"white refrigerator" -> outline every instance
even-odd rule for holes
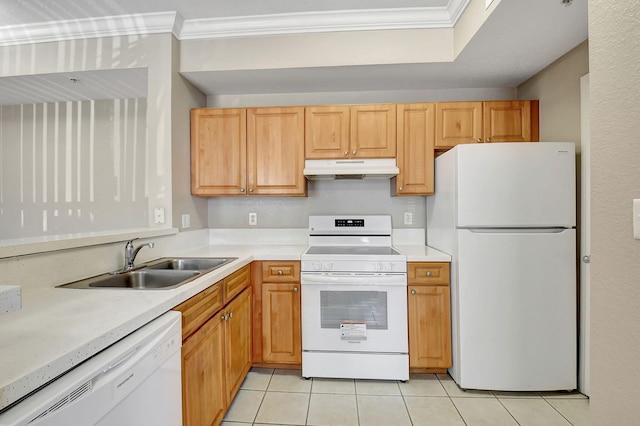
[[[452,353],[454,366],[448,371],[461,388],[513,391],[575,390],[577,378],[577,326],[575,148],[573,143],[494,143],[486,144],[459,145],[435,159],[435,194],[427,198],[427,244],[451,255]]]

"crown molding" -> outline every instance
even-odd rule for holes
[[[185,21],[179,38],[183,40],[232,37],[311,33],[374,30],[444,28],[452,27],[452,23],[448,8],[410,8],[328,11],[232,17],[189,20]],[[470,0],[453,0],[457,2]]]
[[[59,21],[22,25],[0,27],[0,46],[38,43],[101,37],[175,32],[174,27],[176,22],[181,20],[176,19],[177,12],[165,12],[145,14],[112,16],[106,17]]]
[[[184,20],[180,14],[175,11],[144,14],[113,16],[0,27],[0,46],[16,45],[113,36],[166,33],[172,33],[180,40],[309,33],[376,30],[448,28],[453,27],[471,0],[450,0],[447,7],[402,8],[389,9],[343,10],[231,17]]]

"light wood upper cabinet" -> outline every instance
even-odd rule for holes
[[[303,174],[304,164],[304,107],[285,107],[283,108],[251,108],[247,110],[247,167],[248,191],[250,195],[306,195],[306,180]]]
[[[435,123],[435,103],[413,103],[411,104],[397,104],[397,158],[396,162],[401,172],[392,179],[392,195],[428,195],[434,193],[434,145]]]
[[[351,107],[351,133],[350,156],[362,158],[392,158],[396,156],[396,105],[392,104],[385,104],[381,105],[355,105]]]
[[[201,196],[220,195],[236,195],[244,193],[246,185],[246,109],[222,109],[204,108],[191,110],[191,178],[192,194]]]
[[[305,158],[312,159],[344,158],[348,156],[350,143],[350,106],[314,106],[305,108]]]
[[[396,106],[392,104],[376,104],[372,105],[313,106],[305,108],[305,158],[310,159],[361,158],[393,158],[396,154]]]
[[[482,102],[440,102],[436,104],[436,125],[435,148],[450,148],[458,144],[465,143],[476,143],[483,138],[482,129],[482,114],[483,110],[482,106]]]
[[[451,349],[450,296],[450,277],[449,272],[450,264],[443,262],[408,262],[408,269],[409,362],[410,368],[415,370],[426,369],[436,372],[444,372],[452,364]]]
[[[539,137],[538,101],[523,100],[525,101],[497,101],[475,102],[442,102],[436,104],[436,136],[435,145],[436,149],[447,149],[462,143],[520,142],[531,142],[538,141]]]
[[[485,142],[525,142],[536,141],[539,139],[538,130],[539,125],[538,121],[538,101],[492,101],[483,103],[483,136]]]

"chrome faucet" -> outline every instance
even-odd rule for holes
[[[139,238],[135,238],[127,241],[125,248],[125,264],[122,270],[117,272],[126,272],[132,270],[134,267],[134,261],[138,253],[143,247],[147,247],[152,248],[154,247],[154,243],[152,242],[140,245],[134,248],[133,242]]]

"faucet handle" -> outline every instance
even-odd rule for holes
[[[133,241],[137,240],[140,238],[138,237],[136,238],[131,239],[126,242],[126,247],[132,247],[133,245]]]

